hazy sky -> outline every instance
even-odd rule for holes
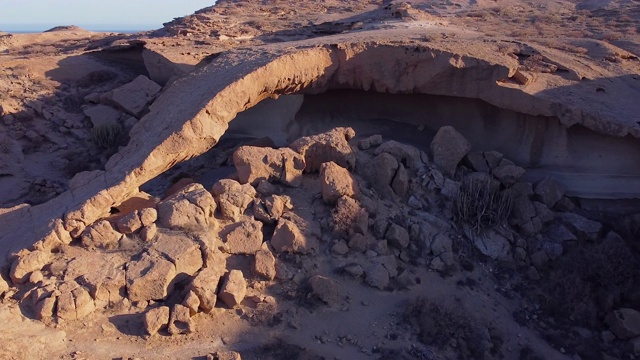
[[[197,10],[214,4],[216,0],[0,0],[0,30],[9,31],[43,30],[60,25],[76,25],[91,30],[148,30],[160,28],[164,22],[170,21],[175,17],[179,17],[190,14]]]

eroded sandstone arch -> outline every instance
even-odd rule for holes
[[[416,93],[478,98],[496,106],[529,114],[556,117],[566,126],[578,124],[607,135],[640,137],[640,128],[629,126],[623,119],[638,108],[623,109],[613,114],[604,114],[595,106],[590,107],[583,97],[569,94],[559,99],[556,92],[528,91],[519,85],[506,86],[500,82],[515,75],[518,65],[517,60],[483,44],[479,47],[469,43],[463,55],[449,49],[446,44],[429,46],[422,44],[365,42],[338,42],[327,45],[313,40],[297,44],[295,48],[279,45],[255,49],[234,51],[218,58],[211,64],[177,81],[152,105],[151,110],[132,130],[130,143],[108,161],[105,170],[79,174],[70,182],[70,190],[45,204],[32,207],[26,205],[0,210],[2,231],[0,243],[7,254],[42,239],[38,246],[48,247],[58,241],[77,236],[88,225],[108,214],[111,207],[119,204],[137,191],[138,187],[176,164],[201,154],[214,146],[236,114],[255,105],[265,98],[294,93],[316,94],[332,89],[352,89],[391,93]]]

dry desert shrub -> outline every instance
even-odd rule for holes
[[[94,144],[99,148],[108,149],[115,146],[119,143],[123,136],[123,130],[121,126],[116,124],[105,124],[93,128],[91,134],[91,139]]]
[[[625,243],[622,239],[615,237],[594,245],[585,244],[561,257],[549,274],[549,280],[540,286],[542,306],[545,311],[559,320],[569,321],[574,325],[594,328],[598,327],[599,314],[611,312],[614,306],[620,306],[622,302],[630,297],[640,283],[640,261],[637,256]]]
[[[480,177],[474,176],[463,179],[458,197],[455,200],[454,204],[457,214],[457,220],[470,226],[477,231],[494,228],[504,223],[508,218],[511,213],[513,196],[511,190],[507,189],[502,190],[499,183],[495,181],[489,176]]]
[[[408,307],[405,317],[412,325],[418,328],[419,332],[419,339],[422,343],[444,349],[451,347],[455,348],[458,352],[459,359],[484,359],[487,350],[479,330],[479,327],[472,323],[470,316],[460,307],[449,306],[429,301],[423,298],[418,298],[412,303]]]

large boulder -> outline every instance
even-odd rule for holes
[[[592,241],[595,241],[600,235],[603,227],[601,223],[588,219],[580,215],[573,213],[556,213],[556,219],[558,219],[563,223],[579,237]]]
[[[58,298],[56,315],[60,318],[66,320],[73,320],[82,318],[91,313],[95,310],[95,304],[88,291],[82,287],[76,287],[72,290],[68,291],[63,291]]]
[[[194,183],[188,185],[176,193],[170,196],[158,204],[158,218],[161,225],[168,228],[174,228],[187,230],[207,228],[214,220],[213,215],[216,209],[216,204],[212,195],[200,184]]]
[[[280,219],[280,217],[284,214],[285,210],[292,210],[293,206],[289,197],[282,195],[268,195],[264,200],[256,198],[254,201],[254,217],[259,220],[266,223],[273,223]]]
[[[393,198],[394,191],[391,186],[399,166],[397,160],[391,155],[387,153],[381,153],[367,163],[361,168],[358,171],[365,179],[375,191],[385,198]]]
[[[230,254],[254,254],[261,249],[263,239],[262,226],[263,228],[262,222],[247,218],[240,222],[229,225],[221,232],[222,236],[225,241],[224,246],[224,251]]]
[[[174,265],[177,274],[192,276],[202,268],[204,263],[201,250],[199,244],[182,233],[164,232],[158,234],[149,251],[150,253],[171,261]]]
[[[537,199],[548,207],[552,208],[563,198],[564,194],[564,189],[551,177],[548,176],[544,178],[535,186],[534,191],[536,199]]]
[[[84,251],[70,261],[67,265],[64,277],[64,281],[75,281],[87,289],[92,297],[95,301],[97,307],[103,307],[107,305],[112,305],[120,301],[124,298],[126,285],[124,269],[119,265],[99,254],[94,252]]]
[[[301,181],[302,172],[305,168],[305,160],[303,156],[288,148],[276,149],[247,146],[241,146],[233,153],[233,161],[237,171],[240,183],[245,184],[257,185],[261,180],[274,181],[278,181],[289,186],[296,187],[300,185]]]
[[[244,278],[242,271],[238,270],[231,270],[228,275],[224,282],[218,295],[219,297],[228,307],[233,308],[237,306],[241,303],[245,296],[247,291],[247,284]]]
[[[305,172],[314,172],[320,170],[321,165],[326,162],[332,161],[344,168],[350,169],[355,166],[355,154],[348,141],[355,137],[355,131],[349,127],[337,127],[325,133],[300,138],[289,145],[290,148],[303,155],[306,163]]]
[[[152,336],[162,329],[167,327],[169,323],[170,317],[170,310],[168,306],[161,306],[150,310],[145,313],[143,317],[144,326],[147,333]]]
[[[199,300],[199,308],[203,311],[207,313],[211,312],[214,309],[217,299],[216,291],[221,277],[222,276],[221,271],[211,268],[204,268],[193,279],[190,286],[190,290],[193,291]]]
[[[450,126],[444,126],[439,129],[431,143],[431,149],[435,165],[446,175],[450,177],[454,176],[458,164],[467,154],[471,149],[471,145],[456,129]]]
[[[117,220],[116,224],[118,231],[124,234],[130,234],[135,232],[142,228],[143,226],[138,209],[131,212],[122,216]]]
[[[374,153],[378,155],[382,153],[387,153],[391,155],[400,163],[406,164],[409,169],[414,172],[424,168],[424,162],[429,159],[424,159],[420,151],[416,147],[400,143],[394,140],[390,140],[383,143],[375,149]]]
[[[84,230],[81,236],[82,245],[90,249],[98,248],[99,249],[113,249],[117,247],[118,243],[122,236],[122,234],[115,230],[109,221],[105,220],[100,220],[95,223]]]
[[[30,252],[26,251],[20,253],[18,258],[13,263],[10,270],[10,274],[11,280],[15,283],[23,283],[27,281],[32,272],[41,270],[44,266],[50,262],[52,258],[52,254],[47,251],[35,250]]]
[[[388,286],[390,280],[388,271],[385,266],[381,263],[374,263],[365,269],[365,275],[366,283],[372,287],[377,288],[381,290]]]
[[[282,252],[303,253],[307,253],[310,249],[310,245],[307,238],[299,228],[295,222],[282,218],[278,222],[271,240],[271,244],[276,252],[280,253]]]
[[[174,285],[173,281],[177,275],[175,265],[171,262],[158,255],[151,255],[146,253],[138,260],[132,261],[127,264],[126,276],[127,286],[127,295],[130,301],[136,301],[161,300],[166,298],[173,290]]]
[[[335,204],[340,197],[345,196],[353,197],[356,193],[357,188],[357,184],[355,180],[348,170],[332,161],[321,164],[320,175],[322,197],[325,203],[331,204]]]
[[[131,82],[117,88],[102,95],[100,100],[104,103],[118,107],[129,114],[139,118],[147,111],[148,106],[155,98],[162,88],[161,86],[147,78],[146,76],[140,75]]]
[[[212,192],[217,202],[220,211],[224,219],[239,221],[247,208],[253,201],[256,195],[256,190],[249,184],[241,184],[234,180],[230,179],[222,179],[215,183],[212,188]]]
[[[272,252],[268,248],[264,248],[255,253],[254,270],[257,275],[262,277],[268,280],[273,280],[276,275],[276,260]]]
[[[168,326],[168,330],[171,335],[186,334],[191,333],[195,331],[195,322],[191,318],[190,308],[180,304],[177,304],[172,307]]]
[[[410,242],[410,237],[408,231],[404,228],[396,224],[391,224],[387,230],[385,234],[385,239],[392,245],[402,249],[407,247]]]

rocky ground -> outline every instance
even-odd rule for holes
[[[568,193],[552,174],[529,182],[526,174],[540,170],[520,165],[494,149],[477,150],[454,126],[439,126],[425,132],[424,125],[399,124],[395,132],[430,134],[418,144],[393,140],[371,127],[358,134],[346,120],[344,126],[302,131],[282,146],[281,139],[224,136],[203,156],[196,149],[177,164],[113,204],[90,198],[80,212],[103,211],[96,219],[69,228],[69,218],[50,218],[50,234],[38,239],[22,234],[18,243],[2,244],[8,249],[23,248],[2,261],[0,318],[1,358],[18,359],[46,358],[381,359],[624,359],[640,357],[640,264],[637,239],[640,233],[637,198],[598,208]],[[517,1],[332,1],[297,4],[277,0],[263,4],[225,0],[152,32],[132,35],[95,33],[69,26],[29,35],[0,33],[0,224],[19,222],[49,206],[82,201],[82,191],[103,175],[105,191],[113,182],[116,159],[144,148],[140,130],[155,120],[158,128],[171,128],[154,113],[154,102],[187,76],[194,78],[214,67],[226,67],[248,52],[254,62],[274,49],[317,46],[352,38],[365,44],[385,35],[384,45],[400,42],[468,51],[489,43],[486,58],[511,57],[519,64],[501,86],[534,94],[584,80],[604,87],[573,87],[556,93],[578,104],[589,104],[586,126],[637,147],[637,127],[633,112],[640,71],[639,4],[635,1],[567,1],[532,3]],[[586,90],[606,94],[594,104]]]

